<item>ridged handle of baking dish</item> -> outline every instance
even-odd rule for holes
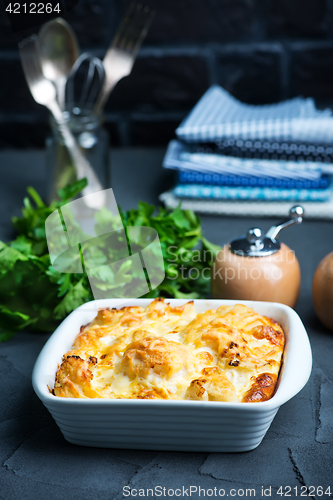
[[[284,355],[284,358],[292,359],[292,363],[283,363],[279,379],[280,380],[278,388],[274,397],[270,400],[274,405],[279,406],[287,402],[299,392],[306,384],[310,376],[312,368],[312,355],[310,343],[306,330],[300,318],[296,312],[287,306],[282,306],[286,311],[289,322]]]

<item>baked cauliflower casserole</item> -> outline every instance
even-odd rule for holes
[[[284,348],[284,333],[282,328],[275,320],[260,315],[245,305],[223,306],[197,315],[193,301],[179,307],[172,307],[162,299],[156,299],[145,308],[133,306],[117,309],[102,308],[92,322],[82,327],[70,351],[65,354],[56,375],[53,392],[55,396],[71,398],[157,399],[238,402],[261,402],[271,398],[276,386]]]

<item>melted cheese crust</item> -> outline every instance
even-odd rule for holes
[[[259,402],[271,398],[275,389],[282,359],[285,339],[282,327],[273,319],[262,316],[244,305],[227,306],[197,314],[192,301],[180,307],[172,307],[162,299],[156,299],[147,307],[125,307],[121,309],[100,309],[97,316],[90,324],[83,326],[72,347],[64,356],[62,363],[57,372],[53,392],[55,396],[74,398],[159,399],[240,402]]]

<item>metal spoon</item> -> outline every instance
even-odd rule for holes
[[[45,24],[41,29],[38,35],[38,39],[39,43],[42,69],[44,76],[55,84],[57,92],[57,96],[60,107],[63,111],[65,104],[65,88],[67,79],[74,63],[79,56],[79,48],[76,36],[69,24],[63,18],[57,18]]]

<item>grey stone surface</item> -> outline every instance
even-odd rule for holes
[[[329,494],[321,495],[320,485],[326,492],[329,485],[333,496],[332,472],[333,462],[332,432],[333,334],[320,325],[314,315],[311,299],[311,282],[314,271],[321,258],[331,250],[333,245],[332,223],[306,220],[302,225],[286,230],[280,238],[295,250],[300,262],[303,282],[301,295],[297,310],[307,329],[313,350],[314,364],[312,374],[306,387],[293,399],[281,407],[263,441],[255,451],[240,454],[159,452],[103,449],[79,447],[66,442],[50,415],[34,393],[31,384],[31,373],[36,357],[49,335],[21,332],[0,347],[1,394],[0,399],[0,500],[11,500],[108,499],[112,500],[125,498],[124,491],[148,494],[147,490],[160,486],[163,490],[155,490],[154,498],[171,498],[172,492],[179,488],[183,498],[192,491],[191,498],[199,499],[199,487],[217,492],[224,490],[226,496],[232,496],[231,489],[236,491],[235,497],[248,496],[254,490],[256,498],[265,498],[262,489],[274,499],[285,498],[277,493],[280,485],[287,494],[286,486],[291,487],[290,498],[299,498],[304,486],[313,487],[311,498],[329,499]],[[113,150],[111,155],[112,169],[112,183],[118,203],[125,209],[135,207],[140,199],[157,204],[158,193],[167,187],[170,180],[161,169],[163,149],[139,149]],[[19,212],[26,185],[32,184],[43,194],[47,172],[44,167],[42,152],[20,153],[0,153],[1,176],[0,181],[0,240],[10,238],[9,216]],[[267,229],[276,220],[244,219],[204,216],[202,222],[206,237],[221,246],[254,225]]]
[[[311,488],[310,492],[314,498],[328,498],[333,497],[332,476],[333,453],[333,449],[331,445],[321,445],[317,443],[295,445],[291,447],[291,456],[295,466],[295,470],[301,483]],[[316,489],[321,486],[323,487],[324,493],[330,486],[330,494],[321,495],[320,490]],[[311,487],[316,488],[313,492]]]
[[[332,417],[333,413],[333,384],[331,380],[325,379],[322,383],[320,389],[320,396],[319,419],[319,427],[316,436],[316,440],[320,443],[328,444],[333,442],[333,421]]]
[[[233,484],[238,482],[244,485],[251,486],[256,486],[263,485],[266,487],[271,486],[275,489],[279,488],[282,478],[284,483],[294,487],[298,483],[293,470],[293,465],[289,457],[289,452],[285,442],[279,437],[272,438],[272,435],[269,440],[264,438],[263,442],[254,450],[250,452],[239,454],[210,454],[205,462],[200,469],[201,474],[210,475],[216,479],[224,481],[228,481]],[[278,449],[278,453],[273,454],[272,451]]]
[[[83,448],[66,443],[64,443],[59,431],[50,426],[42,429],[31,435],[14,453],[4,464],[8,471],[12,471],[22,479],[29,478],[38,483],[44,483],[56,486],[70,485],[71,488],[85,490],[98,493],[106,493],[112,497],[117,493],[120,487],[128,482],[140,467],[136,465],[117,458],[117,450],[106,450]],[[30,456],[30,460],[26,460],[26,456]],[[51,448],[53,453],[48,453]]]

